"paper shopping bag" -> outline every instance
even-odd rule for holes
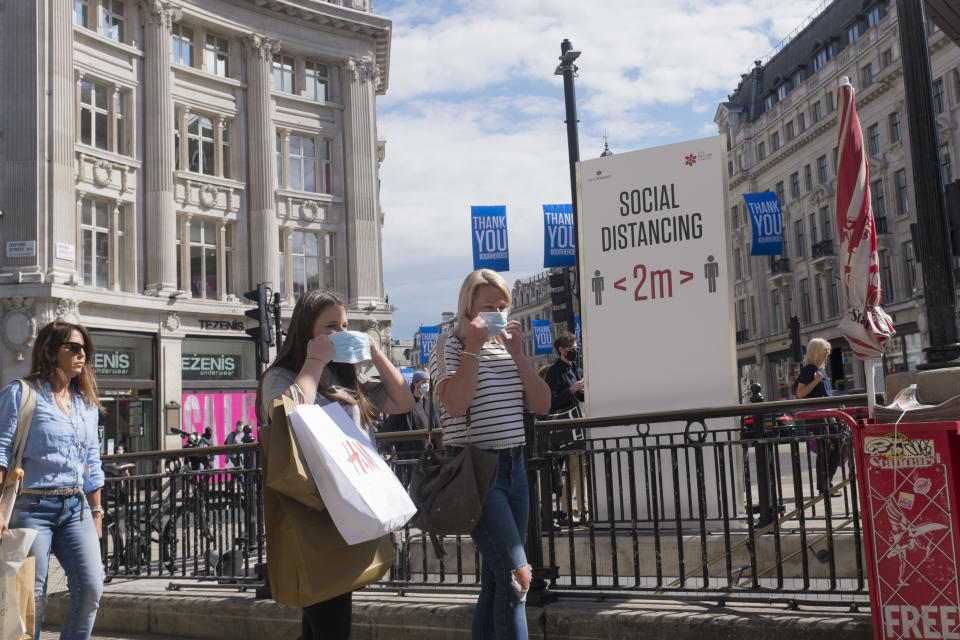
[[[26,558],[38,531],[32,529],[20,528],[5,531],[0,542],[0,640],[17,640],[33,638],[35,604],[34,600],[35,586],[35,565],[34,558]]]
[[[289,421],[306,463],[316,483],[325,506],[338,530],[346,542],[351,545],[376,539],[401,527],[416,513],[416,509],[400,482],[375,448],[340,405],[332,403],[321,407],[314,404],[297,406],[295,411],[289,415]]]
[[[316,510],[324,510],[324,504],[318,490],[317,485],[304,462],[302,453],[294,437],[291,429],[287,427],[287,410],[292,411],[295,405],[287,397],[280,401],[275,401],[271,423],[279,427],[271,429],[262,426],[258,431],[260,445],[263,456],[264,483],[266,487]]]

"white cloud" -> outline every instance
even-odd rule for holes
[[[605,131],[614,153],[717,133],[712,118],[716,104],[735,88],[740,76],[807,16],[821,0],[707,0],[667,2],[660,0],[598,0],[576,3],[561,0],[377,1],[378,12],[394,19],[389,92],[379,99],[378,132],[387,138],[387,157],[382,166],[382,204],[385,211],[384,242],[385,284],[392,303],[397,305],[395,336],[408,337],[419,323],[434,324],[442,311],[454,309],[459,284],[472,267],[468,208],[473,204],[507,204],[512,270],[507,280],[537,272],[542,261],[542,204],[570,202],[562,80],[552,74],[558,62],[560,40],[566,37],[582,52],[576,83],[583,157],[600,155]]]

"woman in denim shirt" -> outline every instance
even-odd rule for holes
[[[39,531],[29,553],[36,558],[36,613],[35,638],[39,639],[41,622],[46,601],[49,555],[52,550],[67,575],[71,601],[62,622],[61,639],[90,639],[104,583],[99,544],[103,511],[99,501],[103,480],[97,431],[98,413],[102,410],[92,369],[94,350],[87,330],[82,326],[57,320],[40,329],[33,350],[30,374],[25,379],[36,388],[36,406],[21,464],[24,490],[17,500],[9,524],[0,518],[0,533],[7,528],[31,528]],[[17,381],[0,390],[0,483],[7,473],[17,426],[21,388]]]

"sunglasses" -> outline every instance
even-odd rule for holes
[[[82,351],[86,354],[86,349],[85,345],[75,342],[66,342],[62,344],[64,347],[75,355],[77,355]]]

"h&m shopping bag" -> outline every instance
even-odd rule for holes
[[[0,542],[0,640],[27,640],[33,638],[35,619],[35,559],[27,556],[38,531],[32,529],[20,528],[5,531]]]
[[[322,407],[314,404],[297,406],[295,411],[288,418],[308,467],[316,483],[325,506],[338,530],[348,544],[352,545],[378,538],[405,525],[416,512],[416,508],[401,484],[387,464],[345,411],[336,402]]]
[[[314,509],[264,485],[263,496],[269,579],[273,600],[290,606],[303,607],[327,600],[379,581],[392,567],[395,557],[392,536],[388,535],[360,544],[348,545],[338,531],[326,509]],[[262,452],[263,472],[268,476],[274,463],[285,464],[283,455],[275,455],[277,450],[288,450],[293,439],[288,416],[295,411],[295,404],[288,397],[275,401],[270,425],[259,425],[259,441]],[[311,477],[312,492],[318,490]]]

